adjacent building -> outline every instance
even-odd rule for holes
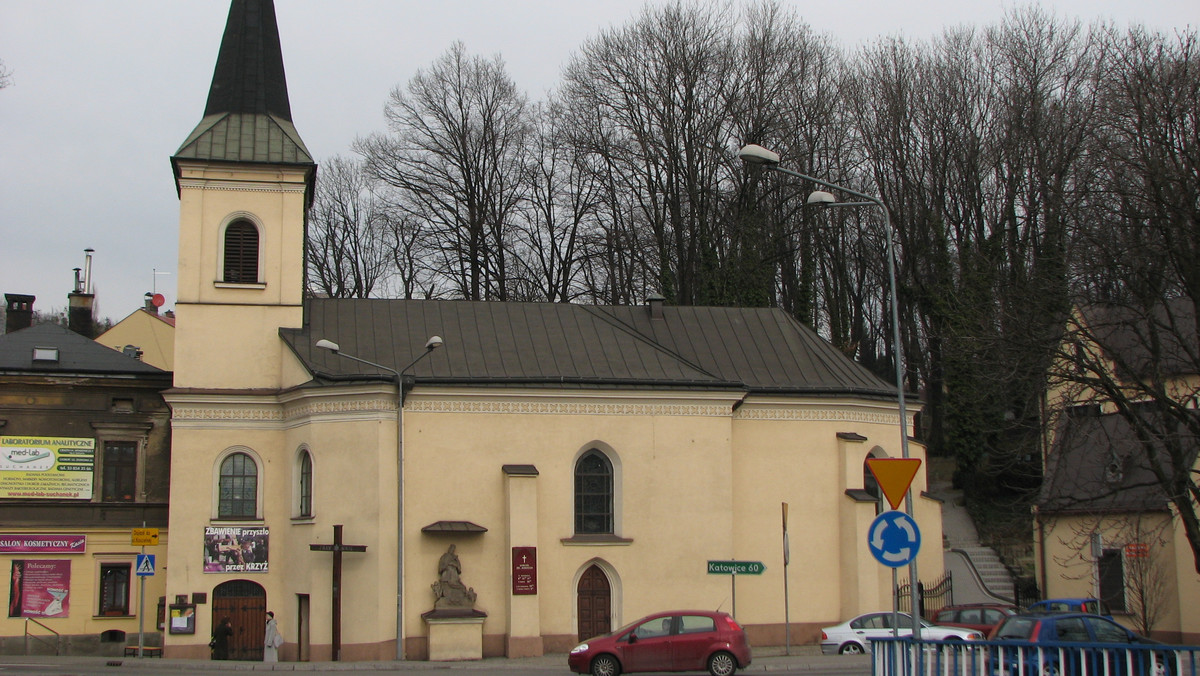
[[[32,649],[40,653],[81,654],[120,654],[127,643],[137,644],[139,625],[150,635],[148,645],[160,645],[160,626],[168,610],[160,604],[166,584],[164,576],[170,459],[170,412],[161,394],[171,386],[170,373],[110,349],[70,329],[50,323],[31,325],[33,297],[7,294],[7,332],[0,336],[0,568],[9,576],[7,613],[0,617],[0,653],[24,652],[28,632]],[[147,580],[142,597],[135,567],[139,553],[157,554],[160,569]],[[160,529],[159,545],[144,548],[132,545],[133,528]],[[139,616],[145,598],[145,616]]]

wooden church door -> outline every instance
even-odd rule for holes
[[[263,660],[263,642],[266,619],[266,592],[259,584],[245,580],[235,580],[218,585],[213,592],[212,622],[214,627],[225,617],[230,617],[234,634],[230,637],[229,660],[258,661]]]
[[[584,641],[595,636],[607,633],[612,630],[610,619],[611,595],[608,579],[598,566],[592,565],[583,574],[578,584],[577,597],[579,642]]]

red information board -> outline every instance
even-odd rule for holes
[[[512,547],[512,595],[537,595],[537,576],[536,547]]]

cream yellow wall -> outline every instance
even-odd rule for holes
[[[127,642],[137,644],[140,583],[133,571],[137,554],[144,550],[131,545],[131,529],[9,529],[9,533],[54,534],[83,534],[87,536],[86,548],[79,554],[6,554],[0,557],[0,568],[7,577],[13,560],[69,560],[71,567],[68,618],[33,618],[64,636],[96,635],[109,630],[125,631]],[[99,605],[99,576],[101,563],[128,563],[131,568],[129,615],[118,617],[97,616]],[[148,634],[157,633],[157,615],[158,599],[165,594],[168,540],[166,529],[161,529],[159,545],[145,547],[144,553],[156,555],[156,574],[146,577],[144,631]],[[24,618],[9,618],[6,613],[0,613],[0,636],[23,637],[26,627]],[[31,624],[30,633],[43,638],[50,636],[46,631]]]
[[[166,321],[144,310],[139,309],[96,338],[96,342],[121,352],[126,345],[137,346],[142,352],[141,361],[169,372],[174,369],[174,327]]]
[[[180,224],[175,385],[190,388],[281,388],[282,344],[277,335],[280,327],[299,327],[302,317],[305,186],[303,169],[254,165],[218,165],[180,160]],[[254,222],[259,228],[260,284],[228,284],[221,281],[223,233],[225,225],[240,217]]]
[[[309,551],[309,544],[331,544],[334,524],[344,525],[344,543],[367,545],[367,552],[343,554],[344,636],[353,642],[375,644],[394,640],[396,574],[391,562],[395,560],[395,394],[384,387],[344,388],[338,401],[296,393],[253,397],[228,394],[175,394],[172,399],[174,410],[172,501],[192,508],[171,510],[172,525],[181,533],[171,551],[180,563],[172,569],[169,594],[211,593],[214,586],[231,579],[247,579],[262,585],[287,641],[296,642],[296,594],[308,594],[311,602],[310,636],[314,644],[328,645],[332,637],[331,614],[332,554]],[[216,574],[203,572],[203,531],[207,525],[267,526],[270,530],[270,571],[265,574]],[[214,494],[219,458],[231,447],[250,453],[260,462],[261,519],[232,521],[215,520]],[[297,509],[297,463],[302,447],[311,453],[315,478],[312,518],[300,518]],[[171,636],[171,645],[196,647],[206,643],[212,620],[210,607],[197,609],[203,631],[192,637]],[[386,660],[386,651],[374,656]]]

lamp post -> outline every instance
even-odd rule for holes
[[[396,660],[404,660],[403,634],[403,595],[404,573],[403,557],[404,553],[403,542],[404,486],[403,459],[403,411],[406,392],[402,374],[445,343],[443,339],[435,334],[426,341],[424,351],[407,365],[399,370],[345,353],[341,352],[338,344],[326,339],[320,339],[314,344],[318,348],[327,350],[338,356],[370,366],[392,374],[395,378],[397,386],[397,437],[396,446],[397,468],[397,593]]]
[[[887,266],[895,358],[895,377],[897,389],[901,449],[903,458],[910,458],[904,380],[904,365],[899,318],[893,234],[889,211],[880,199],[834,183],[803,174],[780,166],[780,155],[756,144],[749,144],[740,149],[739,156],[746,164],[757,165],[848,194],[865,201],[859,202],[838,202],[832,193],[821,191],[813,191],[806,200],[806,204],[826,206],[877,206],[881,210],[885,228]],[[916,558],[909,565],[911,609],[914,638],[920,639],[920,602]],[[913,513],[912,497],[910,491],[905,493],[905,512],[911,517]]]

